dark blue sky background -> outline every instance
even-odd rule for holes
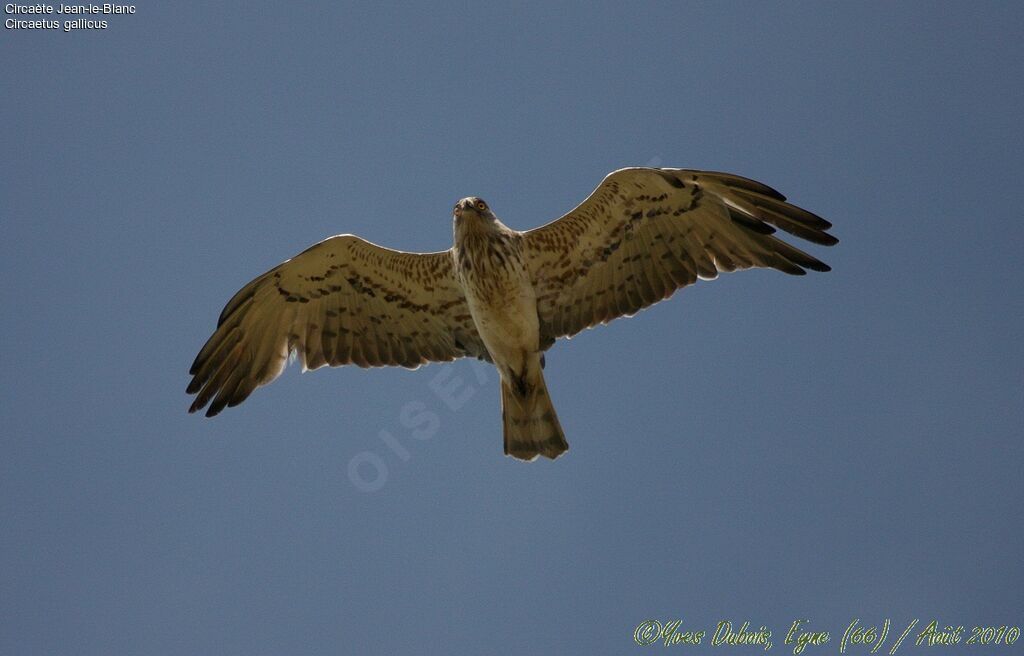
[[[804,653],[838,654],[836,640],[850,621],[1024,624],[1024,439],[1023,156],[1024,9],[1017,3],[749,3],[451,6],[176,2],[139,4],[135,16],[110,17],[107,31],[0,33],[0,186],[3,364],[0,368],[0,651],[7,654],[626,653],[641,620],[679,618],[691,629],[711,629],[721,619],[769,626],[777,644],[794,618],[834,634],[833,643]],[[405,250],[441,250],[451,244],[450,207],[460,196],[481,195],[514,228],[534,227],[571,209],[613,168],[646,164],[727,170],[763,181],[836,224],[837,248],[810,248],[835,271],[797,279],[765,270],[735,274],[687,289],[665,304],[558,345],[548,354],[547,379],[572,449],[559,461],[524,464],[502,457],[497,375],[466,362],[414,371],[338,369],[299,375],[297,367],[214,421],[186,414],[187,369],[228,298],[246,281],[323,237],[346,231]],[[437,434],[420,441],[403,425],[403,410],[435,413]],[[436,390],[471,397],[460,407]]]

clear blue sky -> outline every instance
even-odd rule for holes
[[[4,356],[0,374],[0,652],[7,654],[628,653],[641,620],[678,618],[696,630],[726,619],[784,633],[794,618],[839,637],[850,620],[1021,625],[1024,606],[1024,354],[1022,5],[1018,3],[700,3],[411,7],[345,3],[146,3],[101,31],[0,33],[0,196]],[[651,310],[560,344],[548,353],[547,380],[572,448],[562,460],[525,465],[502,456],[497,376],[465,362],[415,371],[339,369],[300,375],[297,368],[214,421],[186,414],[187,369],[228,298],[246,281],[325,236],[346,232],[406,250],[441,250],[451,244],[450,207],[460,196],[481,195],[514,228],[537,226],[573,207],[613,168],[650,164],[731,171],[763,181],[836,224],[837,248],[812,248],[835,272],[794,278],[770,271],[743,272],[692,287]],[[370,492],[350,477],[352,458],[376,458],[388,468]],[[409,406],[436,414],[437,434],[420,441],[401,422]],[[447,384],[473,397],[455,409],[435,391]],[[836,642],[808,653],[838,654]]]

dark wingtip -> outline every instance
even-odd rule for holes
[[[255,296],[256,287],[253,283],[260,281],[266,274],[252,281],[236,294],[222,310],[221,314],[218,317],[217,326],[218,328],[241,306]]]
[[[786,197],[781,193],[775,189],[765,184],[752,179],[734,174],[715,171],[699,171],[698,174],[706,175],[716,179],[726,185],[735,189],[740,189],[759,194],[778,201],[786,201]]]
[[[679,179],[669,172],[662,169],[653,169],[656,173],[672,186],[679,189],[685,188],[685,184]]]
[[[730,218],[736,223],[759,234],[768,235],[775,233],[776,229],[767,223],[755,217],[750,216],[728,205],[727,208]]]

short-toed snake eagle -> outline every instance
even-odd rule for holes
[[[701,278],[712,279],[720,273],[762,266],[797,275],[830,269],[826,264],[774,236],[776,228],[820,245],[835,245],[829,222],[789,203],[778,192],[760,183],[731,174],[680,169],[626,168],[611,173],[581,205],[549,224],[523,233],[506,227],[480,197],[464,198],[454,206],[454,247],[441,253],[408,253],[380,247],[350,234],[335,236],[318,243],[246,284],[223,309],[216,329],[194,361],[187,393],[196,395],[190,413],[208,406],[207,417],[242,402],[257,388],[277,378],[294,352],[306,369],[354,364],[364,367],[394,365],[413,368],[428,362],[444,362],[467,356],[491,361],[500,373],[505,453],[520,459],[555,458],[568,448],[542,374],[543,354],[556,340],[623,316],[629,316]]]

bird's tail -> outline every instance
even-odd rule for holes
[[[553,459],[568,450],[568,445],[548,393],[541,369],[538,365],[520,380],[511,382],[502,377],[501,383],[505,454],[523,460],[530,461],[541,455]]]

